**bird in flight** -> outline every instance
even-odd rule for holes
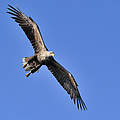
[[[42,65],[46,65],[48,69],[54,76],[61,85],[67,92],[70,96],[72,100],[73,98],[74,104],[77,103],[78,110],[80,106],[81,109],[87,110],[87,108],[85,104],[80,95],[78,88],[78,86],[72,74],[69,72],[53,58],[54,54],[52,51],[48,51],[48,50],[43,41],[43,39],[40,31],[38,26],[31,17],[26,16],[25,14],[20,11],[20,9],[12,7],[13,6],[9,5],[7,14],[8,13],[12,15],[12,17],[11,18],[15,20],[23,30],[25,33],[27,37],[30,41],[33,47],[34,51],[34,55],[30,57],[27,57],[23,58],[23,69],[24,67],[25,71],[29,71],[26,75],[27,78],[31,73],[35,73]]]

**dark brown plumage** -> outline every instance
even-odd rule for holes
[[[30,71],[29,72],[26,76],[27,77],[32,73],[36,72],[42,65],[46,65],[51,72],[55,77],[57,80],[61,85],[67,92],[74,101],[75,104],[77,101],[77,107],[86,110],[87,108],[85,104],[80,95],[79,91],[77,87],[78,86],[74,78],[70,72],[69,72],[62,66],[53,58],[54,54],[52,51],[48,51],[48,50],[45,45],[43,41],[42,36],[40,32],[39,28],[36,23],[35,23],[31,17],[28,17],[24,14],[18,9],[15,8],[10,5],[7,6],[9,6],[8,10],[10,11],[6,12],[14,16],[10,18],[12,18],[16,21],[23,30],[30,41],[33,47],[34,51],[35,51],[34,56],[28,57],[23,58],[23,67],[26,71]]]
[[[15,8],[9,5],[7,6],[11,7],[7,9],[13,12],[6,12],[8,13],[14,16],[15,17],[10,17],[14,19],[15,19],[16,22],[20,24],[19,25],[23,30],[30,41],[34,49],[35,53],[37,53],[41,50],[43,49],[47,49],[45,46],[44,42],[43,44],[42,36],[40,32],[39,28],[35,22],[33,21],[31,17],[28,17],[22,13],[19,9],[15,9]]]

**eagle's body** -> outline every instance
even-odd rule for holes
[[[23,67],[26,71],[30,71],[30,72],[26,74],[26,78],[27,77],[32,73],[36,72],[42,65],[46,65],[49,61],[51,61],[53,55],[54,57],[54,53],[51,51],[43,50],[45,51],[41,51],[39,52],[34,54],[34,56],[23,58]]]
[[[40,32],[39,28],[36,23],[35,23],[31,17],[28,17],[24,14],[18,9],[16,9],[13,7],[9,5],[7,6],[9,6],[8,10],[12,11],[10,12],[6,12],[12,15],[14,16],[12,17],[19,25],[23,30],[30,41],[33,47],[34,51],[34,55],[30,57],[27,57],[23,58],[23,67],[25,70],[30,72],[26,74],[26,78],[27,77],[32,73],[36,72],[42,65],[46,65],[48,68],[58,81],[63,87],[74,101],[74,103],[77,102],[77,104],[78,110],[80,105],[80,108],[86,110],[87,108],[85,104],[80,95],[79,91],[77,87],[78,86],[74,78],[70,72],[69,72],[62,66],[53,58],[54,54],[52,51],[48,51],[48,50],[43,41],[42,36]]]

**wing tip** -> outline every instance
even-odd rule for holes
[[[86,105],[80,96],[79,98],[78,96],[77,101],[77,105],[78,107],[79,105],[78,110],[80,106],[81,110],[87,111],[85,110],[87,110],[87,106]]]
[[[86,111],[87,110],[87,106],[86,105],[82,99],[80,95],[78,97],[74,97],[73,100],[74,104],[78,103],[77,104],[77,109],[79,110],[80,109]]]
[[[13,7],[9,4],[8,5],[9,7]]]
[[[14,7],[9,4],[8,3],[8,8],[6,8],[14,13],[19,14],[23,13],[21,11],[18,7]]]

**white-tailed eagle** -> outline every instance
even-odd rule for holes
[[[27,16],[21,12],[17,7],[17,9],[11,6],[11,5],[7,5],[9,6],[8,9],[9,10],[7,13],[11,14],[13,19],[16,21],[23,30],[30,41],[33,47],[34,51],[34,55],[30,57],[27,57],[23,58],[23,67],[25,70],[30,72],[26,74],[26,78],[27,77],[32,73],[35,73],[42,65],[46,65],[47,67],[55,77],[57,80],[61,85],[67,92],[74,101],[75,104],[77,101],[77,107],[86,110],[87,108],[85,104],[80,95],[79,91],[77,87],[78,86],[72,74],[69,72],[62,66],[53,58],[54,54],[52,51],[48,51],[48,50],[45,45],[42,38],[39,28],[35,22],[34,22],[32,18]]]

